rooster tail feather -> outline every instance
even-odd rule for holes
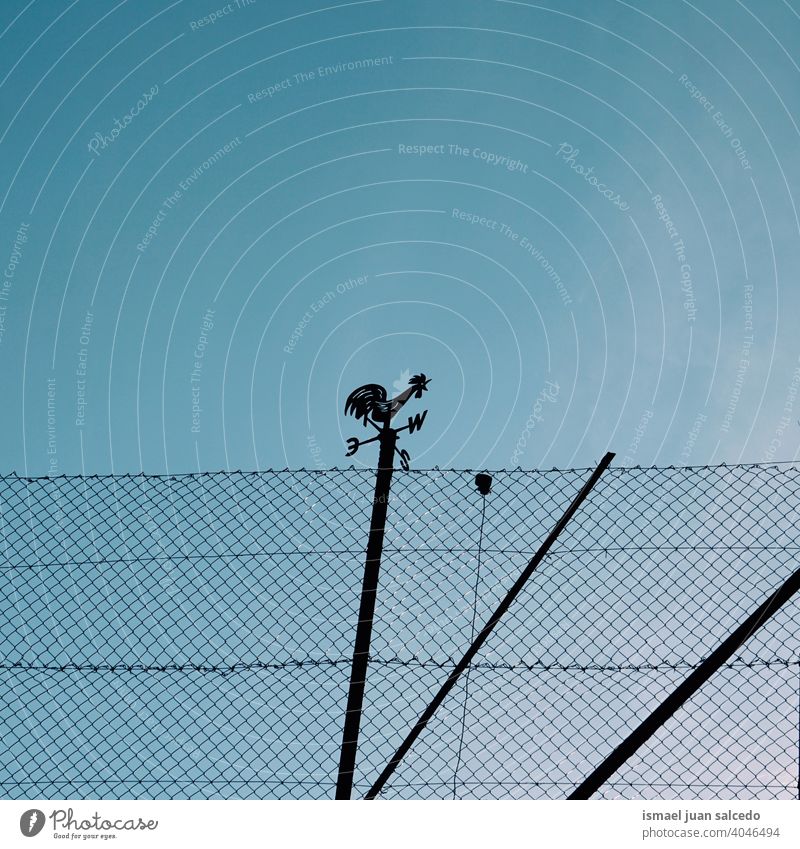
[[[380,405],[380,403],[386,400],[386,389],[378,384],[367,384],[352,391],[346,400],[344,411],[345,415],[351,415],[358,419],[367,417],[375,407]]]

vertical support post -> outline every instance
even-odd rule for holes
[[[379,443],[380,447],[360,603],[359,613],[355,639],[335,798],[339,800],[347,800],[351,798],[369,653],[384,537],[397,434],[387,419],[380,433]]]
[[[661,704],[608,755],[605,760],[566,798],[573,800],[587,800],[612,775],[662,726],[670,719],[673,715],[752,635],[800,589],[800,567],[793,574],[726,638]]]
[[[609,465],[615,454],[608,451],[590,476],[556,525],[541,545],[462,658],[452,671],[436,695],[417,721],[364,798],[371,801],[376,797],[448,694],[519,593],[555,541]]]

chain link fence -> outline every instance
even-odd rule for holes
[[[0,795],[6,798],[333,798],[375,474],[365,470],[300,471],[163,476],[1,477],[2,559],[0,563]],[[799,470],[790,465],[678,468],[609,468],[386,786],[383,798],[563,798],[798,565]],[[489,496],[479,494],[471,471],[397,471],[393,483],[355,779],[355,793],[363,795],[590,473],[586,470],[497,471]],[[800,757],[800,604],[795,598],[765,625],[598,793],[607,798],[674,799],[797,798]]]

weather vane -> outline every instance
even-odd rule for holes
[[[364,428],[370,425],[379,433],[367,439],[351,438],[347,440],[348,446],[347,456],[353,456],[362,445],[378,441],[380,446],[364,572],[345,717],[335,799],[351,799],[371,638],[388,505],[395,452],[399,455],[402,469],[408,471],[410,458],[407,451],[397,449],[396,445],[399,433],[406,430],[410,433],[422,428],[428,410],[408,418],[407,424],[399,428],[391,427],[393,418],[412,396],[420,398],[427,389],[429,380],[424,373],[412,376],[406,389],[390,400],[383,385],[367,384],[356,389],[347,397],[343,413],[363,421]]]
[[[361,446],[376,441],[381,441],[382,455],[389,451],[383,448],[391,443],[391,462],[395,451],[399,455],[402,469],[408,472],[410,459],[408,451],[396,449],[397,435],[406,429],[410,434],[421,428],[427,414],[427,410],[408,417],[408,424],[399,428],[391,428],[391,422],[393,418],[411,397],[421,398],[430,381],[423,373],[410,378],[408,388],[392,399],[388,399],[386,389],[378,384],[367,384],[356,389],[348,396],[344,410],[345,415],[351,415],[355,418],[363,420],[364,428],[370,423],[378,432],[377,436],[363,440],[353,436],[347,440],[348,448],[346,456],[353,456]],[[379,468],[384,468],[384,456],[379,461]]]

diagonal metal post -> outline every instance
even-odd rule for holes
[[[380,432],[380,447],[371,518],[351,672],[335,796],[336,800],[347,800],[351,798],[372,630],[383,545],[397,434],[388,419]]]
[[[573,800],[586,800],[644,744],[746,641],[760,627],[789,600],[800,588],[800,569],[797,570],[771,595],[702,662],[676,689],[665,701],[661,704],[621,743],[609,755],[567,798]]]
[[[425,710],[366,795],[364,799],[371,800],[377,796],[443,701],[455,685],[459,677],[469,665],[498,622],[506,612],[557,538],[594,486],[608,466],[615,455],[609,451],[603,458],[572,502],[562,517],[541,545],[508,593],[468,649],[462,659],[454,668],[434,698]]]

